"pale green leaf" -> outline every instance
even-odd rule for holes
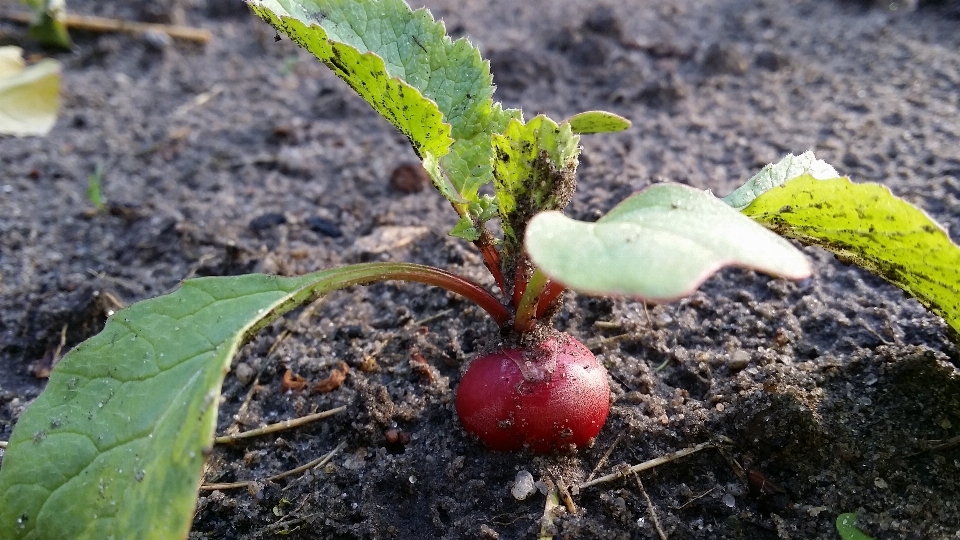
[[[809,174],[818,179],[830,179],[840,176],[832,166],[821,160],[816,159],[812,151],[808,151],[798,156],[788,155],[775,164],[768,164],[758,173],[751,178],[742,186],[722,199],[722,200],[737,210],[743,210],[759,195],[789,180],[805,174]]]
[[[801,279],[810,275],[811,267],[806,257],[788,242],[748,219],[708,193],[680,184],[658,184],[628,198],[595,223],[575,221],[557,212],[540,213],[528,225],[525,244],[530,257],[548,276],[574,290],[597,294],[614,294],[654,301],[670,301],[689,294],[711,275],[724,266],[739,266],[793,279]]]
[[[921,210],[893,195],[886,187],[874,183],[854,184],[847,178],[820,180],[808,174],[793,179],[757,197],[743,213],[784,236],[822,247],[846,262],[858,265],[893,283],[917,299],[924,305],[944,318],[953,329],[960,332],[960,250],[943,229]]]
[[[185,539],[192,519],[204,457],[212,444],[222,381],[239,346],[253,333],[290,309],[330,290],[395,277],[415,280],[440,271],[407,263],[373,263],[340,268],[294,278],[257,275],[186,280],[178,290],[165,296],[140,302],[114,314],[101,333],[71,350],[53,370],[46,388],[19,419],[12,434],[0,470],[0,539]],[[494,311],[504,309],[492,298]]]
[[[626,130],[632,125],[629,120],[621,116],[605,111],[586,111],[573,116],[566,120],[565,122],[569,123],[573,132],[579,134],[590,134],[614,132]]]
[[[23,58],[23,52],[21,48],[14,46],[2,46],[0,49],[0,81],[4,77],[14,75],[20,72],[24,69],[25,65]]]
[[[525,227],[530,219],[539,211],[563,209],[569,201],[576,188],[575,176],[579,152],[579,136],[573,133],[569,123],[557,124],[541,114],[525,123],[515,119],[510,121],[503,133],[493,135],[495,191],[504,234],[503,247],[503,258],[508,264],[521,249]]]
[[[452,41],[445,33],[443,25],[435,21],[426,9],[412,10],[401,0],[364,1],[358,0],[250,0],[250,5],[262,18],[312,52],[388,120],[407,136],[439,190],[455,204],[478,200],[479,188],[492,179],[490,134],[502,130],[508,120],[519,115],[518,111],[506,111],[492,101],[493,86],[488,63],[482,60],[476,48],[463,39]]]
[[[8,60],[5,62],[7,75],[0,75],[0,134],[19,136],[37,136],[47,134],[55,124],[59,102],[60,74],[60,64],[55,60],[47,59],[26,67],[18,72],[13,72],[15,62],[11,59],[13,53],[5,53]]]

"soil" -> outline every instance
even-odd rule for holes
[[[538,491],[522,501],[510,494],[518,471],[567,486],[697,444],[729,438],[728,445],[572,493],[574,508],[551,513],[554,538],[656,538],[655,520],[671,538],[835,538],[838,514],[855,511],[862,529],[877,538],[960,538],[960,446],[935,447],[960,434],[960,353],[945,323],[895,288],[816,249],[806,249],[816,266],[816,277],[795,284],[735,269],[723,271],[686,300],[661,306],[569,295],[555,325],[587,342],[609,370],[613,389],[611,417],[593,446],[565,456],[489,452],[460,429],[452,403],[458,382],[472,356],[496,343],[497,328],[479,309],[457,297],[424,286],[389,283],[339,292],[270,326],[243,349],[224,385],[218,432],[248,428],[345,404],[347,411],[319,423],[212,452],[204,482],[258,481],[251,490],[201,491],[191,538],[537,538],[546,498]],[[212,29],[215,38],[206,47],[130,35],[75,33],[76,50],[55,55],[65,64],[60,120],[49,137],[0,140],[0,440],[5,440],[25,406],[42,390],[50,363],[96,330],[116,307],[172,290],[185,277],[258,271],[291,275],[356,261],[405,260],[437,265],[492,285],[473,247],[445,235],[455,221],[447,204],[412,173],[394,170],[416,159],[403,138],[318,62],[250,14],[245,6],[228,0],[107,3],[73,0],[73,12],[129,19],[180,22]],[[489,59],[504,104],[561,119],[582,110],[607,109],[634,120],[629,132],[586,137],[571,216],[593,220],[633,191],[668,179],[725,195],[768,162],[809,149],[856,180],[882,182],[955,232],[960,224],[960,4],[954,1],[863,4],[822,0],[670,0],[647,2],[430,0],[429,6],[455,36],[469,35]],[[340,446],[342,450],[325,467],[298,477],[264,481]],[[102,165],[107,208],[96,213],[85,195],[88,175]],[[350,367],[342,384],[311,390],[342,363]],[[27,45],[22,28],[3,22],[0,40]],[[286,370],[307,380],[308,390],[283,389]]]

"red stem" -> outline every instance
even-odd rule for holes
[[[531,331],[534,327],[536,323],[536,317],[542,296],[544,291],[548,285],[548,278],[538,268],[526,283],[525,289],[517,306],[516,316],[514,320],[514,328],[517,332],[522,334]]]
[[[500,302],[497,298],[481,286],[463,277],[433,267],[410,263],[394,263],[369,263],[353,265],[357,271],[356,277],[343,276],[342,286],[348,286],[354,284],[367,284],[384,281],[397,280],[417,282],[440,287],[460,295],[474,302],[488,313],[500,327],[504,327],[510,322],[511,314]]]
[[[557,282],[552,281],[551,280],[545,288],[539,301],[536,316],[538,319],[544,316],[549,309],[551,308],[554,302],[566,289],[563,285]]]
[[[500,268],[500,257],[495,247],[492,243],[483,243],[482,238],[475,243],[482,254],[484,264],[493,276],[502,294],[506,296],[506,286],[504,278]]]

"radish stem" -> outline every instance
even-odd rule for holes
[[[537,268],[528,282],[518,305],[514,327],[517,332],[524,333],[532,330],[536,319],[538,305],[549,282],[547,276]]]

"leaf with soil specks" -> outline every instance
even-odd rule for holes
[[[526,123],[512,119],[502,134],[493,134],[495,191],[504,234],[503,245],[503,259],[510,262],[522,248],[524,228],[532,216],[539,211],[550,210],[561,210],[569,201],[576,187],[575,175],[579,150],[578,144],[580,137],[572,132],[570,124],[564,122],[559,125],[541,114]]]
[[[405,272],[433,271],[404,263],[373,263],[344,267],[293,278],[259,275],[204,278],[185,281],[177,291],[162,297],[139,302],[113,315],[102,332],[70,351],[54,369],[45,390],[22,415],[13,431],[0,472],[0,538],[185,538],[192,520],[200,476],[206,453],[212,444],[222,382],[237,348],[250,335],[290,309],[331,290],[382,279]]]
[[[20,136],[39,136],[47,134],[55,124],[59,102],[60,76],[60,63],[48,58],[25,68],[23,68],[22,51],[16,47],[0,47],[0,134]]]
[[[558,212],[545,212],[532,219],[526,233],[526,246],[531,259],[550,277],[575,290],[597,294],[616,294],[653,301],[670,301],[689,294],[711,275],[724,266],[740,266],[793,279],[809,277],[811,269],[806,257],[788,242],[741,215],[711,194],[681,184],[657,184],[628,198],[595,223],[580,222],[566,217]]]
[[[445,35],[443,24],[435,22],[427,9],[412,10],[401,0],[370,2],[354,0],[248,0],[258,15],[314,54],[389,121],[406,135],[422,160],[434,183],[444,196],[467,212],[469,203],[479,202],[479,188],[492,179],[490,134],[501,131],[511,118],[520,116],[518,111],[505,110],[491,99],[494,89],[488,63],[482,61],[478,50],[464,39],[453,41]]]
[[[833,253],[840,259],[866,269],[894,284],[916,298],[929,309],[943,317],[954,330],[960,333],[960,247],[953,243],[945,231],[921,210],[895,196],[884,186],[870,183],[855,184],[845,177],[823,180],[805,173],[763,193],[744,209],[743,213],[785,237],[794,238],[805,244],[817,245]]]

